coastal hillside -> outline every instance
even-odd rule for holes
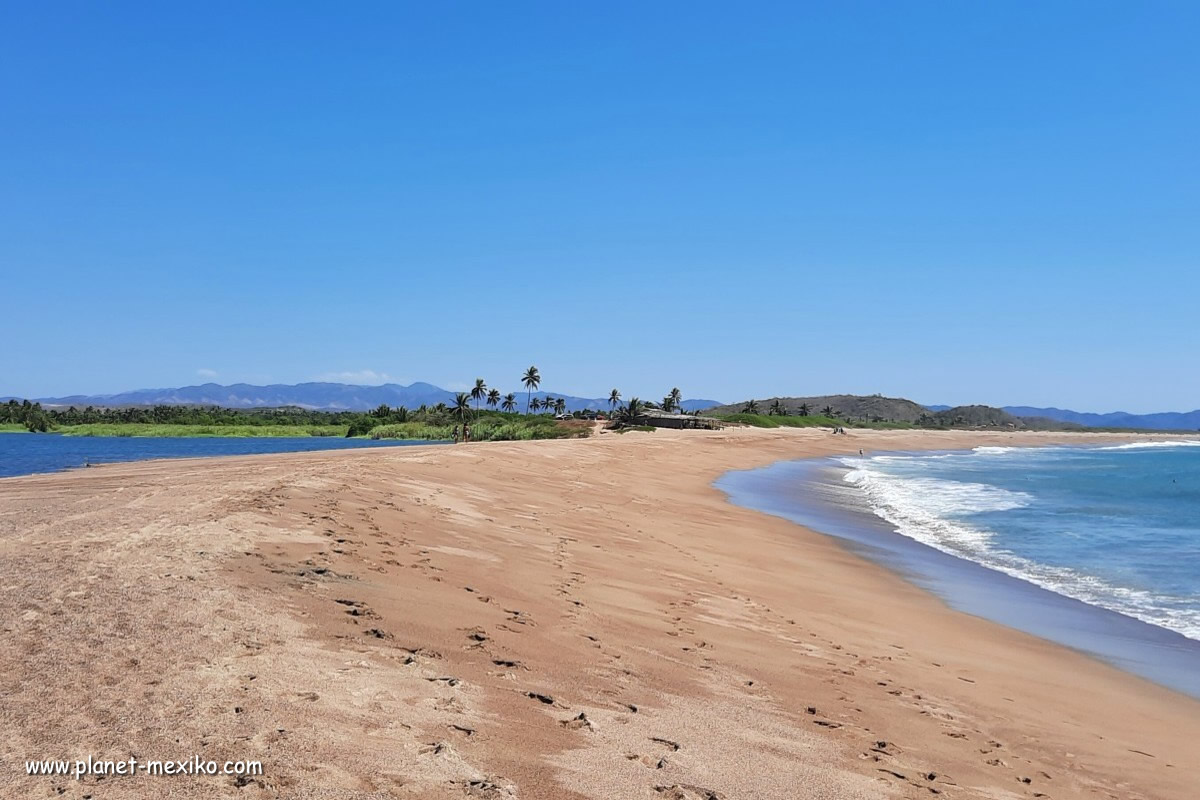
[[[1012,414],[1004,409],[982,405],[970,405],[954,407],[927,414],[918,419],[918,425],[925,427],[966,428],[1006,428],[1022,430],[1068,430],[1081,429],[1085,426],[1042,417],[1025,417]]]
[[[872,421],[916,423],[922,416],[930,412],[923,406],[905,398],[891,398],[880,395],[859,396],[842,394],[804,397],[773,397],[755,400],[760,413],[767,413],[777,401],[785,413],[791,417],[806,414],[827,416],[840,419],[863,419]],[[709,409],[707,413],[722,414],[735,414],[744,411],[749,400],[737,403],[722,405]]]
[[[850,422],[907,424],[919,427],[1030,430],[1071,430],[1085,427],[1076,423],[1035,416],[1026,417],[1014,415],[1004,409],[983,405],[926,407],[905,398],[891,398],[880,395],[829,395],[805,397],[776,397],[753,400],[758,414],[781,414],[791,417],[812,415]],[[706,413],[721,415],[736,415],[746,411],[750,400],[741,403],[724,405],[709,409]]]

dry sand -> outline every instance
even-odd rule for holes
[[[958,612],[816,533],[730,504],[709,484],[725,470],[836,451],[1075,441],[1080,437],[1014,434],[733,430],[599,436],[589,440],[382,449],[129,464],[0,481],[0,798],[312,797],[327,798],[877,798],[1197,798],[1200,785],[1200,703],[1039,639]],[[85,757],[262,759],[265,775],[249,782],[208,776],[86,778],[24,777],[25,759]]]

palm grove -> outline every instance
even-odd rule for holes
[[[518,379],[526,395],[523,414],[517,392],[503,393],[478,377],[469,391],[456,393],[452,402],[410,408],[382,405],[368,412],[314,410],[301,408],[241,409],[168,405],[119,407],[47,408],[36,402],[12,400],[0,405],[0,425],[37,432],[58,432],[80,435],[188,435],[228,435],[235,427],[239,435],[254,435],[269,428],[275,435],[284,435],[293,428],[296,435],[344,435],[350,437],[429,439],[450,439],[453,427],[470,421],[473,440],[560,438],[585,435],[589,426],[570,425],[571,419],[595,414],[578,409],[569,415],[565,398],[538,393],[543,379],[537,366],[529,366]],[[623,403],[620,390],[613,388],[606,400],[611,417],[628,425],[647,410],[681,411],[682,395],[676,386],[657,404],[634,397]]]

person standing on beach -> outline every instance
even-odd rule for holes
[[[463,439],[464,443],[469,443],[470,439],[470,428],[468,423],[464,423],[463,428]]]
[[[459,437],[459,429],[457,425],[453,428],[453,443],[457,444]]]

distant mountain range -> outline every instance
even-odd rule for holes
[[[1097,413],[1079,412],[1051,407],[1047,408],[1020,406],[1010,406],[1003,409],[1016,416],[1048,418],[1064,422],[1071,422],[1090,427],[1108,427],[1165,430],[1200,430],[1200,410],[1185,412],[1165,412],[1145,414],[1133,414],[1125,412]]]
[[[1053,407],[1005,406],[1002,410],[1018,417],[1029,417],[1047,419],[1089,427],[1120,428],[1155,430],[1182,430],[1193,431],[1200,430],[1200,410],[1185,412],[1164,412],[1145,414],[1134,414],[1126,412],[1095,413],[1081,412]],[[944,405],[930,405],[925,407],[933,411],[945,411],[951,407]]]
[[[175,388],[145,389],[114,394],[37,398],[43,405],[57,407],[179,405],[201,405],[234,408],[264,408],[290,406],[322,410],[370,410],[382,404],[412,408],[452,402],[456,393],[429,383],[416,382],[409,385],[389,384],[370,386],[323,382],[313,382],[293,385],[205,384]],[[1200,430],[1200,411],[1139,414],[1123,412],[1089,413],[1051,407],[1007,406],[999,410],[1030,423],[1050,420],[1080,426],[1164,430]],[[776,398],[793,414],[803,402],[815,413],[830,405],[842,416],[914,421],[925,411],[944,412],[952,409],[945,405],[920,405],[907,399],[872,396],[833,395],[829,396],[771,398],[757,401],[764,412]],[[609,409],[608,397],[590,398],[540,391],[533,394],[541,400],[548,396],[564,398],[568,410]],[[715,400],[691,399],[682,402],[684,410],[741,411],[742,403],[723,405]],[[525,392],[514,390],[520,400],[519,408],[524,409]]]
[[[175,388],[145,389],[106,395],[77,395],[36,399],[45,406],[54,407],[183,405],[216,406],[228,408],[262,408],[294,406],[308,409],[362,411],[372,409],[384,404],[394,407],[403,406],[409,408],[453,402],[456,393],[428,383],[418,382],[409,385],[389,384],[366,386],[321,382],[291,385],[277,384],[264,386],[247,384],[220,385],[213,383]],[[608,398],[585,398],[538,390],[531,395],[540,399],[550,396],[564,399],[568,411],[609,408]],[[719,405],[718,400],[692,399],[681,402],[685,410],[703,410]],[[519,396],[519,408],[524,409],[526,392],[511,390]]]

